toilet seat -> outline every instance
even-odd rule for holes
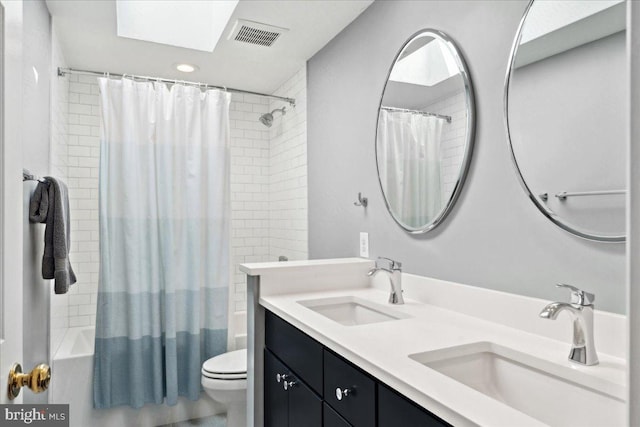
[[[246,380],[247,376],[247,349],[243,349],[225,353],[209,359],[203,363],[201,372],[203,377],[218,380]]]

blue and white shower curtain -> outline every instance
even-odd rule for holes
[[[203,91],[197,88],[178,84],[170,87],[160,83],[100,78],[103,131],[101,146],[99,194],[100,244],[100,279],[97,311],[94,374],[94,406],[101,409],[125,404],[137,408],[149,403],[174,405],[180,395],[196,400],[201,392],[200,373],[202,361],[227,350],[228,287],[230,265],[229,252],[229,93],[215,90]]]

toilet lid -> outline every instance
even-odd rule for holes
[[[225,353],[211,358],[204,362],[202,369],[202,373],[205,377],[220,379],[241,379],[246,378],[247,364],[247,353],[246,349],[242,349]]]

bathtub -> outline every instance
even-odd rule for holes
[[[181,397],[176,406],[158,405],[147,405],[139,410],[124,406],[110,409],[93,409],[93,358],[95,331],[93,327],[80,327],[67,329],[54,355],[52,363],[52,375],[49,393],[49,401],[53,404],[69,404],[70,427],[117,427],[153,427],[218,414],[224,412],[224,407],[210,399],[203,391],[197,403]],[[242,343],[243,338],[236,333],[235,343]]]

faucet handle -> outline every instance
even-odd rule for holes
[[[386,257],[378,257],[379,260],[385,260],[389,262],[390,264],[390,269],[393,270],[400,270],[402,266],[402,263]]]
[[[595,295],[580,289],[572,285],[568,284],[561,283],[557,283],[555,287],[566,288],[571,290],[571,304],[577,304],[582,306],[593,305],[595,299]]]

